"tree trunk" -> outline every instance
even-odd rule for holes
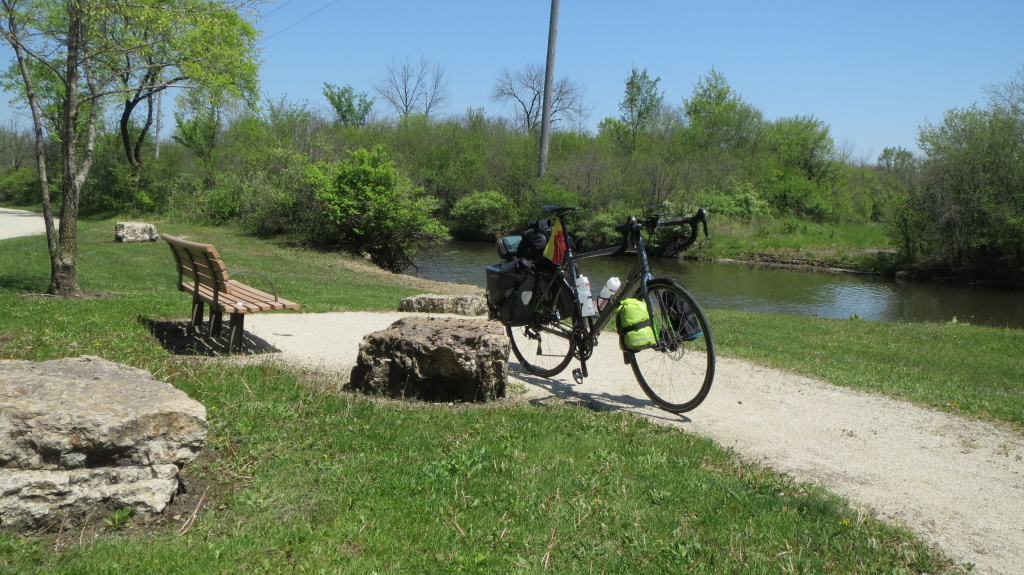
[[[62,201],[59,230],[56,244],[50,245],[51,269],[51,279],[48,294],[62,296],[74,296],[82,293],[77,283],[77,225],[79,196],[81,182],[77,158],[79,109],[80,101],[77,89],[79,82],[80,50],[84,35],[85,24],[81,6],[74,2],[69,2],[67,6],[69,17],[65,74],[65,90],[60,131],[62,164]],[[92,138],[91,132],[86,138]]]

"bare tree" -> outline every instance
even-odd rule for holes
[[[523,131],[531,133],[539,129],[541,121],[545,70],[541,64],[532,63],[519,70],[503,70],[496,81],[491,93],[491,100],[505,104],[513,109],[514,121]],[[582,89],[579,85],[568,78],[562,77],[555,81],[552,92],[551,122],[561,121],[568,124],[576,124],[582,122],[587,114],[583,101]]]
[[[10,119],[5,127],[0,128],[0,165],[9,166],[15,169],[20,169],[25,161],[31,156],[33,147],[32,136],[31,132],[21,127],[15,119]]]
[[[440,110],[449,97],[448,85],[440,64],[432,64],[425,58],[421,57],[418,63],[411,62],[408,58],[400,63],[393,62],[388,67],[388,74],[384,79],[374,84],[373,89],[402,117],[412,114],[421,113],[428,117]]]

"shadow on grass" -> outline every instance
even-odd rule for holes
[[[13,291],[29,294],[38,294],[46,291],[49,284],[50,278],[46,276],[24,276],[0,275],[0,289],[9,289]]]
[[[189,334],[189,320],[157,320],[139,315],[137,321],[147,329],[160,343],[161,347],[173,355],[188,356],[201,356],[212,357],[229,355],[227,330],[223,331],[224,335],[212,337],[201,333]],[[256,355],[274,353],[278,353],[282,351],[268,342],[246,331],[241,351],[236,351],[233,355]]]

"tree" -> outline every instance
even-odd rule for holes
[[[356,93],[350,85],[339,87],[325,82],[323,92],[336,114],[338,123],[347,127],[362,127],[367,123],[374,101],[367,98],[367,93]]]
[[[77,283],[77,226],[80,192],[93,164],[98,121],[108,101],[119,94],[129,102],[151,93],[171,78],[201,82],[214,89],[231,89],[230,79],[256,72],[252,51],[256,35],[255,29],[238,14],[249,1],[199,0],[137,0],[129,4],[115,0],[0,0],[0,35],[14,50],[15,63],[33,120],[36,160],[51,266],[50,294],[67,296],[81,293]],[[47,134],[44,125],[44,108],[55,111],[57,121],[52,123],[50,136],[59,143],[61,201],[59,231],[54,226],[46,151]]]
[[[429,118],[443,107],[449,96],[447,81],[439,64],[432,64],[426,59],[422,57],[418,63],[413,63],[408,59],[400,63],[393,63],[388,66],[388,72],[386,77],[374,85],[374,90],[402,117],[419,113]]]
[[[732,89],[722,74],[713,69],[708,75],[701,78],[694,87],[693,96],[689,99],[684,99],[684,111],[689,123],[689,130],[698,149],[749,150],[755,144],[763,119],[762,113],[747,102]]]
[[[207,92],[224,92],[251,99],[257,94],[256,30],[229,5],[240,7],[245,4],[236,1],[225,3],[203,1],[155,2],[149,0],[149,10],[127,10],[119,8],[116,15],[122,22],[109,33],[113,41],[123,46],[135,46],[142,49],[124,51],[116,56],[123,62],[111,63],[111,71],[117,74],[119,95],[124,97],[119,124],[121,138],[127,160],[139,173],[143,162],[142,147],[154,120],[153,98],[171,87],[184,88],[204,87]],[[145,105],[145,119],[133,126],[132,118],[141,103]]]
[[[660,114],[663,103],[663,94],[656,89],[661,77],[651,79],[648,74],[646,68],[640,72],[634,67],[625,82],[626,86],[624,97],[619,106],[621,114],[619,119],[625,126],[628,133],[630,151],[636,149],[639,134],[654,125]]]
[[[522,69],[511,71],[506,69],[501,72],[492,89],[490,100],[508,105],[513,109],[514,122],[523,132],[532,133],[540,129],[543,98],[545,70],[540,64],[532,63]],[[580,85],[563,76],[555,81],[552,91],[551,123],[559,121],[568,124],[576,124],[583,120],[587,114],[583,101],[582,90]]]

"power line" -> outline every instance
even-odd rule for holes
[[[326,5],[302,18],[290,25],[260,40],[259,43],[263,43],[276,36],[307,20],[338,2],[340,0],[333,0]]]
[[[260,16],[261,20],[266,17],[270,15],[291,3],[294,0],[287,0],[272,10]]]

